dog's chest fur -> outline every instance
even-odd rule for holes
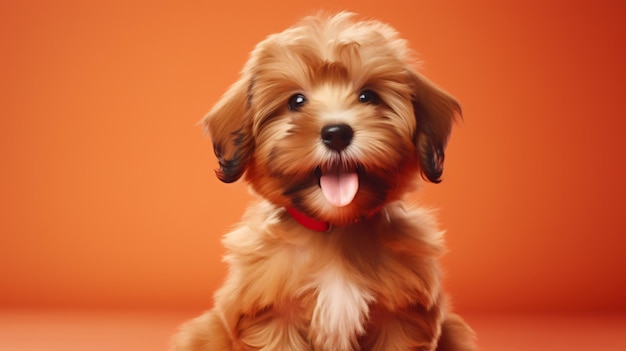
[[[229,251],[225,259],[230,265],[230,275],[224,286],[216,295],[216,306],[221,306],[224,319],[232,334],[233,339],[241,341],[243,349],[263,345],[258,335],[274,335],[276,340],[297,340],[302,350],[318,349],[325,350],[350,350],[358,348],[359,336],[376,329],[377,320],[371,319],[372,310],[396,311],[418,304],[427,308],[434,304],[439,297],[438,271],[435,259],[442,251],[441,234],[433,230],[431,217],[424,211],[408,212],[398,205],[389,206],[369,222],[355,225],[348,228],[337,228],[328,233],[310,232],[294,222],[280,209],[276,209],[265,202],[249,209],[245,225],[226,235],[223,242]],[[264,219],[251,223],[250,218]]]

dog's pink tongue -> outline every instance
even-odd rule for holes
[[[320,185],[325,198],[332,204],[337,207],[342,207],[351,203],[357,193],[359,184],[357,173],[346,173],[338,172],[336,173],[322,175],[320,179]]]

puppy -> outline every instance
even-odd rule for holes
[[[240,225],[223,238],[229,272],[223,287],[215,294],[214,309],[185,324],[174,340],[174,351],[227,350],[317,350],[336,351],[359,350],[474,350],[474,334],[459,316],[451,313],[441,286],[438,259],[444,251],[443,237],[429,211],[404,205],[402,197],[416,188],[420,174],[428,181],[439,183],[442,174],[445,146],[455,117],[461,114],[458,102],[410,67],[412,54],[393,28],[376,21],[356,21],[350,12],[329,16],[321,15],[306,18],[295,26],[265,39],[255,47],[239,78],[203,120],[219,162],[218,178],[227,184],[243,177],[262,200],[248,209]]]

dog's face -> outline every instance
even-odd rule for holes
[[[205,118],[204,123],[212,138],[220,166],[217,175],[223,182],[232,182],[244,175],[255,191],[278,206],[294,207],[312,217],[338,225],[346,225],[368,216],[390,201],[397,199],[411,187],[418,173],[433,182],[439,182],[443,167],[444,149],[455,115],[461,111],[456,101],[412,69],[408,62],[410,54],[405,43],[392,28],[375,21],[353,22],[351,14],[343,13],[332,17],[309,17],[295,27],[269,37],[256,46],[239,79]]]

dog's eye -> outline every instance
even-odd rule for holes
[[[380,100],[378,96],[374,91],[370,90],[364,90],[359,93],[359,94],[358,98],[360,103],[371,104],[377,104],[381,101]]]
[[[292,96],[291,96],[288,101],[288,106],[289,110],[298,112],[307,101],[306,97],[302,94],[296,94]]]

